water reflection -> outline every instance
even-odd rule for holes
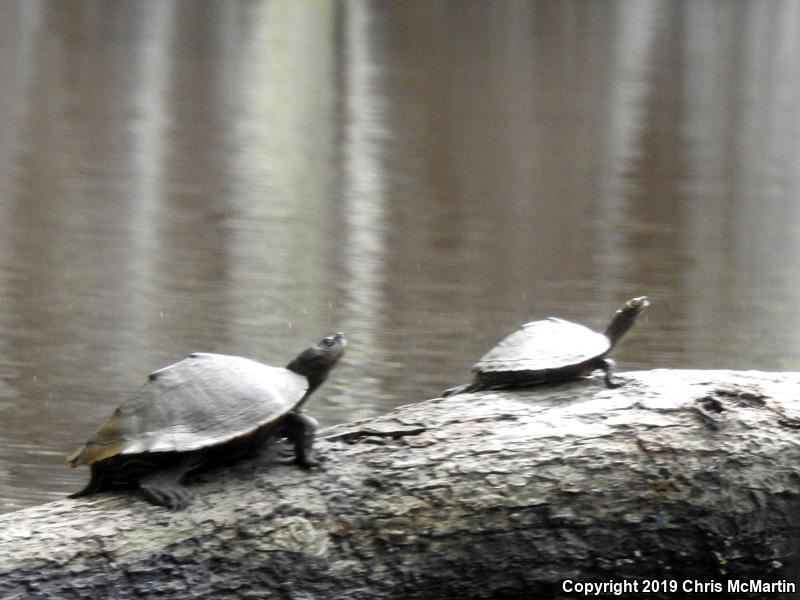
[[[33,0],[0,3],[0,261],[0,512],[62,496],[85,478],[63,468],[63,457],[150,371],[196,350],[236,353],[280,365],[323,334],[345,329],[352,342],[350,353],[308,408],[326,424],[361,417],[427,397],[465,379],[471,362],[523,320],[555,314],[601,328],[624,298],[647,293],[654,305],[615,353],[623,369],[657,367],[798,369],[798,176],[798,2],[734,3],[621,0],[614,2],[291,2],[278,0],[56,3]]]
[[[342,112],[340,116],[342,131],[342,193],[341,218],[344,226],[342,256],[346,287],[343,291],[348,311],[343,320],[345,329],[356,332],[359,347],[349,358],[350,365],[358,372],[367,369],[370,364],[385,362],[380,335],[388,326],[383,313],[386,302],[383,294],[386,250],[384,205],[386,201],[384,153],[389,140],[382,103],[381,78],[382,71],[376,60],[384,58],[375,43],[368,2],[360,1],[345,4],[342,12],[343,38],[341,59],[342,69],[340,86]],[[380,398],[382,394],[380,379],[363,379],[361,392],[366,397]],[[355,418],[370,416],[376,407],[375,402],[353,407],[348,412]]]

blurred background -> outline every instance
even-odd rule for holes
[[[84,485],[88,472],[68,470],[63,461],[150,372],[196,351],[231,352],[282,366],[307,345],[334,331],[346,331],[352,345],[342,364],[306,408],[324,424],[360,419],[430,397],[469,378],[469,368],[480,355],[526,320],[559,315],[602,330],[619,304],[633,295],[649,294],[653,304],[615,353],[621,370],[657,368],[799,370],[800,366],[800,164],[800,5],[795,1],[466,1],[262,0],[138,2],[2,0],[0,4],[0,513],[62,497]]]

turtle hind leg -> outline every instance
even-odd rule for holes
[[[294,462],[307,470],[319,464],[311,458],[311,453],[318,424],[314,418],[302,412],[290,412],[285,416],[281,426],[282,432],[294,446],[295,457]]]
[[[151,472],[139,479],[139,486],[143,494],[148,501],[156,505],[164,506],[172,510],[181,510],[187,507],[191,501],[191,492],[181,484],[182,478],[191,470],[199,466],[199,462],[191,457],[185,457],[172,464]]]
[[[604,371],[604,379],[606,387],[612,389],[620,387],[624,385],[624,383],[618,381],[614,381],[612,378],[613,371],[617,365],[612,359],[604,358],[598,362],[598,367]]]

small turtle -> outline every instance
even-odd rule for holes
[[[636,318],[649,304],[647,297],[641,296],[627,301],[614,315],[604,334],[595,332],[581,325],[553,317],[524,324],[521,329],[509,335],[485,355],[473,366],[474,378],[472,383],[446,390],[443,396],[494,389],[507,389],[525,387],[541,383],[572,380],[601,368],[605,373],[605,383],[610,389],[623,384],[613,382],[611,378],[614,362],[606,357],[633,324]]]
[[[294,445],[295,462],[306,469],[314,465],[310,455],[317,423],[314,419],[299,411],[306,400],[324,381],[345,350],[347,343],[343,333],[337,333],[304,350],[284,368],[268,366],[246,358],[210,353],[194,353],[184,360],[151,373],[147,382],[115,411],[82,448],[73,453],[67,461],[72,468],[84,463],[91,467],[91,479],[84,489],[70,496],[74,498],[110,489],[139,487],[150,502],[173,509],[186,508],[192,496],[180,483],[186,474],[201,467],[222,463],[253,453],[274,437],[286,436]]]

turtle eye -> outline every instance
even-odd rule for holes
[[[328,337],[322,340],[322,345],[329,348],[330,347],[334,344],[334,341],[332,337]]]

